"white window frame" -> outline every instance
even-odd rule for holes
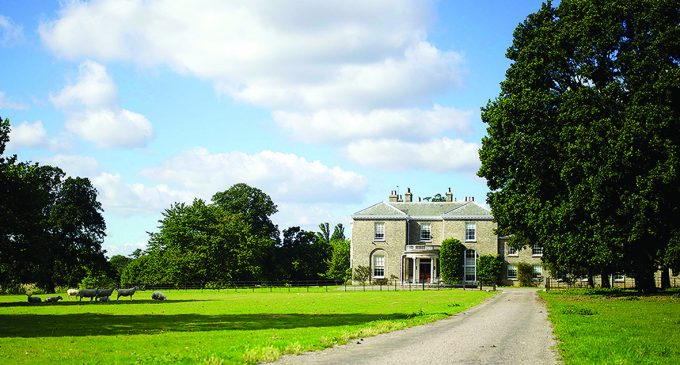
[[[507,267],[507,278],[510,280],[517,280],[517,266],[513,264],[508,264]],[[511,271],[514,272],[514,275],[511,275]]]
[[[469,222],[465,222],[465,242],[476,242],[476,223]],[[468,233],[472,233],[471,235]]]
[[[516,248],[509,246],[507,246],[508,257],[509,256],[518,256],[519,254],[519,250],[516,249]]]
[[[532,279],[536,280],[537,281],[541,281],[543,277],[543,269],[541,265],[539,264],[536,264],[532,265]]]
[[[386,262],[384,253],[380,252],[373,255],[372,264],[372,277],[375,278],[384,278],[385,276],[385,262]],[[378,274],[377,273],[378,269],[382,271],[382,275]]]
[[[383,222],[375,222],[374,225],[374,241],[385,241],[385,235],[386,237],[385,230],[385,223]],[[380,233],[383,235],[379,236],[379,234]],[[378,228],[381,227],[380,229]]]
[[[537,243],[534,243],[532,246],[532,256],[536,257],[543,256],[543,246]]]
[[[432,240],[432,236],[431,223],[420,223],[420,241],[423,242],[431,242]],[[425,232],[427,232],[427,235],[424,235]],[[427,229],[424,228],[428,227],[427,228]]]
[[[626,278],[626,275],[623,273],[617,273],[613,274],[613,281],[616,282],[624,282]]]

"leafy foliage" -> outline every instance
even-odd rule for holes
[[[332,251],[330,260],[327,260],[328,269],[326,270],[325,277],[329,279],[345,281],[349,280],[351,278],[350,257],[350,241],[342,239],[336,239],[331,241]]]
[[[524,262],[519,262],[517,265],[517,276],[521,286],[534,286],[535,284],[533,280],[533,267],[531,264]]]
[[[112,273],[101,246],[106,231],[101,205],[97,200],[97,192],[88,179],[76,177],[66,177],[62,170],[57,167],[26,162],[17,162],[17,156],[5,157],[0,154],[0,286],[4,289],[21,283],[34,282],[46,292],[54,292],[56,285],[75,286],[86,274],[86,269],[107,274]],[[0,118],[0,153],[4,152],[9,136],[9,120]]]
[[[354,275],[353,279],[358,282],[362,284],[364,284],[369,281],[369,280],[371,276],[370,268],[368,266],[358,265],[354,268]]]
[[[480,152],[482,164],[478,174],[486,179],[491,191],[488,196],[500,234],[511,236],[511,246],[522,247],[539,241],[544,247],[543,262],[554,272],[602,274],[623,270],[634,276],[640,289],[653,287],[653,273],[661,261],[680,222],[680,142],[678,110],[680,92],[680,36],[678,2],[673,0],[624,2],[610,0],[594,2],[567,0],[555,7],[549,2],[518,26],[506,55],[512,62],[501,85],[500,95],[482,110],[482,120],[489,125]]]
[[[480,281],[484,283],[491,284],[499,284],[500,282],[501,272],[503,264],[503,260],[497,255],[479,255],[477,263],[477,276]]]
[[[464,255],[466,248],[458,239],[453,238],[449,238],[442,241],[440,249],[440,273],[442,281],[448,284],[453,284],[462,280],[464,272],[463,269],[463,265]]]

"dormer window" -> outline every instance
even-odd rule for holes
[[[431,224],[429,223],[421,223],[420,226],[420,241],[431,241],[432,237],[431,236]]]

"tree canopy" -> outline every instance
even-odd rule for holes
[[[34,283],[48,292],[53,292],[56,285],[76,286],[88,273],[110,273],[111,271],[101,246],[105,233],[106,226],[102,214],[103,210],[97,199],[97,192],[88,179],[76,177],[66,177],[63,171],[57,167],[17,161],[17,156],[4,156],[5,145],[9,140],[9,120],[0,118],[0,287],[4,290],[22,283]]]
[[[672,266],[677,255],[673,244],[680,233],[680,124],[678,116],[680,82],[679,55],[680,48],[679,5],[677,0],[622,2],[618,1],[584,1],[564,0],[555,8],[550,1],[518,26],[506,55],[512,62],[498,96],[482,109],[482,120],[489,125],[480,152],[481,166],[478,175],[487,179],[490,191],[488,198],[501,235],[511,235],[510,244],[518,248],[537,242],[544,246],[544,261],[553,271],[577,274],[604,274],[622,270],[633,275],[642,290],[653,286],[653,274],[659,264]]]

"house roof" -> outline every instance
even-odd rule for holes
[[[490,211],[478,205],[472,201],[466,202],[412,202],[408,203],[400,202],[381,202],[357,212],[351,216],[354,219],[430,219],[437,220],[444,219],[449,220],[464,219],[487,220],[493,219]]]

